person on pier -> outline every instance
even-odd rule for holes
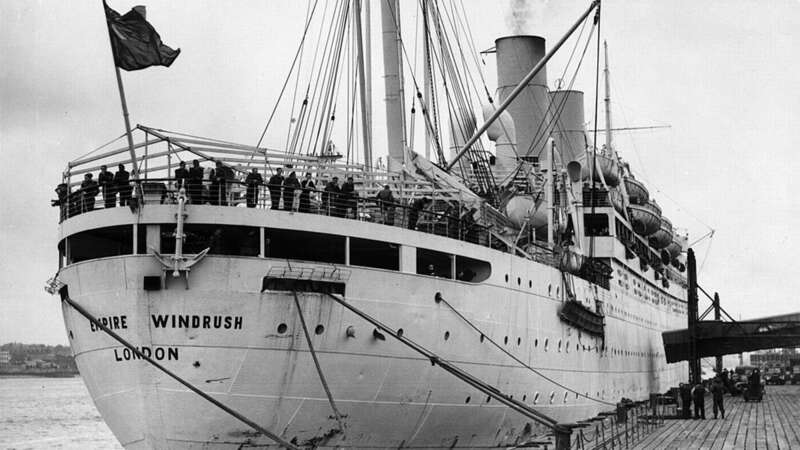
[[[725,390],[725,388],[720,377],[715,377],[713,381],[710,389],[712,394],[713,402],[713,410],[714,418],[717,419],[718,413],[721,413],[721,418],[724,419],[725,417],[725,411],[723,402],[723,398]]]
[[[275,210],[279,209],[280,202],[284,180],[282,168],[277,168],[275,174],[269,179],[268,184],[268,188],[270,195],[270,200],[271,204],[270,209]]]
[[[697,383],[692,390],[692,395],[694,403],[694,419],[700,419],[705,420],[705,413],[704,402],[706,391],[705,387],[701,383]]]

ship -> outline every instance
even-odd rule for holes
[[[369,37],[360,23],[369,2],[336,2],[330,37],[313,68],[322,74],[319,88],[296,98],[286,148],[274,149],[138,125],[129,132],[130,144],[103,148],[68,163],[59,186],[59,270],[47,287],[61,296],[66,331],[80,373],[102,418],[125,449],[354,448],[479,448],[517,445],[560,424],[591,418],[626,399],[638,401],[686,381],[686,363],[666,364],[661,331],[682,328],[687,316],[685,265],[688,237],[675,228],[612,142],[606,55],[606,130],[586,130],[583,92],[568,87],[550,88],[546,61],[580,25],[588,31],[579,46],[598,41],[599,2],[593,2],[558,44],[548,51],[543,37],[527,35],[500,36],[489,51],[497,57],[497,89],[479,102],[463,82],[464,54],[444,40],[465,16],[442,13],[437,2],[421,1],[426,19],[427,80],[406,79],[398,0],[380,1],[388,146],[385,164],[371,161],[370,70],[360,48]],[[345,144],[332,144],[338,57],[355,54],[349,109],[362,112],[346,121],[356,131]],[[124,184],[81,183],[103,167],[132,172]],[[415,150],[407,98],[413,98],[419,126],[426,131],[427,156]],[[436,103],[436,80],[447,80],[449,101]],[[298,182],[270,182],[279,167]],[[361,162],[350,157],[356,142],[365,152]],[[187,177],[196,159],[203,177]],[[350,189],[334,187],[334,177],[346,182]]]

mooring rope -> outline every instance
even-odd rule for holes
[[[561,388],[580,396],[599,403],[616,407],[616,404],[592,397],[588,395],[579,392],[560,383],[527,364],[523,361],[504,348],[476,326],[473,322],[468,319],[439,294],[436,297],[437,302],[442,302],[446,305],[459,317],[472,328],[502,352],[524,367],[528,369],[539,376]]]
[[[296,291],[292,290],[295,303],[308,346],[321,382],[327,396],[330,405],[334,413],[335,418],[338,424],[340,432],[344,433],[344,426],[342,420],[343,415],[340,412],[336,406],[332,395],[325,377],[320,364],[315,350],[313,346],[310,334],[300,305],[298,296]]]
[[[126,347],[138,357],[146,361],[187,388],[232,416],[284,447],[291,450],[300,450],[300,448],[286,441],[274,433],[261,426],[229,407],[220,402],[182,378],[172,372],[148,356],[144,354],[123,338],[111,330],[80,305],[71,299],[62,290],[61,299],[97,327]]]
[[[481,380],[439,356],[389,327],[353,305],[331,293],[327,293],[332,299],[379,329],[387,333],[402,343],[429,359],[432,365],[440,367],[476,389],[493,398],[515,411],[555,431],[563,431],[564,427],[554,419],[503,393],[499,389]]]

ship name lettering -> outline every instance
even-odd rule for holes
[[[96,320],[106,327],[110,329],[127,329],[127,318],[124,314],[119,316],[100,317]],[[90,322],[90,329],[93,333],[101,330],[102,329],[93,322]]]
[[[242,329],[243,323],[243,316],[201,315],[188,315],[166,314],[161,315],[153,314],[151,317],[154,328],[188,328],[219,329],[231,329],[238,330]]]
[[[179,357],[178,347],[153,347],[142,346],[140,347],[135,347],[141,354],[158,361],[165,360],[171,361],[173,360],[177,361]],[[117,362],[142,359],[139,355],[130,350],[130,349],[126,347],[121,349],[114,349],[114,357]]]

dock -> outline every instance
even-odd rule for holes
[[[706,420],[667,420],[664,424],[642,439],[632,449],[684,449],[688,448],[713,450],[722,449],[800,449],[800,386],[793,385],[767,386],[765,396],[761,402],[744,402],[741,396],[733,397],[726,395],[724,401],[726,416],[724,420],[720,419],[714,420],[711,397],[706,397]]]

